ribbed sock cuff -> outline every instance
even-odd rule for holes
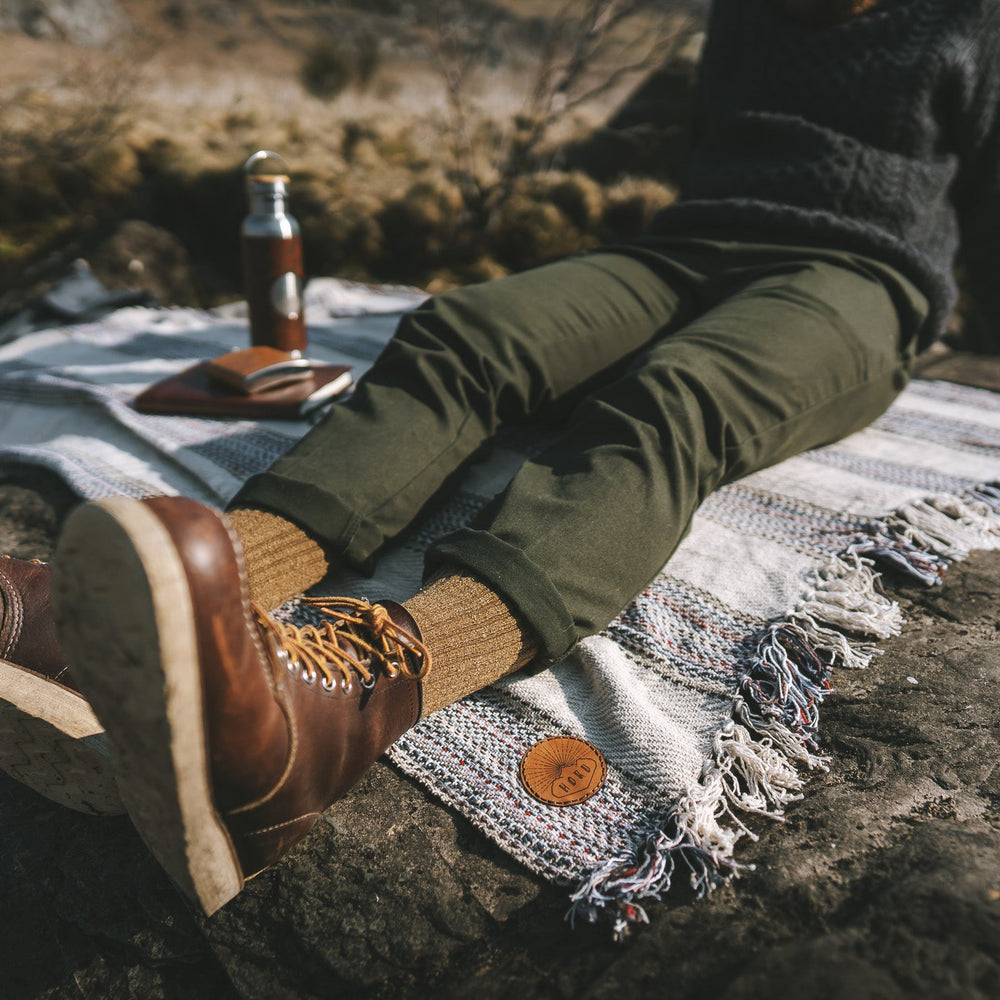
[[[534,641],[523,631],[507,605],[499,596],[474,577],[445,573],[434,578],[416,596],[404,603],[420,630],[422,640],[433,656],[433,668],[423,682],[423,700],[422,715],[426,715],[492,683],[530,662],[538,651]]]
[[[250,508],[239,508],[226,513],[241,542],[248,574],[251,599],[268,611],[293,598],[323,579],[330,566],[320,545],[295,524],[267,511]]]

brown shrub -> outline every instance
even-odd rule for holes
[[[300,212],[305,264],[309,274],[369,278],[373,273],[375,263],[382,255],[383,235],[377,219],[379,203],[368,199],[326,205],[320,212]]]
[[[133,119],[141,63],[135,54],[120,58],[109,54],[101,63],[68,53],[64,64],[42,83],[0,89],[0,242],[3,246],[0,290],[22,284],[22,270],[42,265],[56,267],[80,253],[82,236],[125,204],[141,181],[135,154],[124,137]]]
[[[607,190],[606,205],[601,222],[601,233],[603,241],[623,240],[637,237],[644,231],[657,211],[676,200],[676,192],[672,187],[651,179],[627,178]]]
[[[577,171],[564,176],[557,176],[547,179],[545,186],[545,198],[559,208],[581,233],[592,232],[601,219],[605,201],[604,191],[598,183],[582,172]]]
[[[485,233],[486,248],[491,255],[505,267],[511,270],[520,270],[578,250],[585,242],[580,232],[559,207],[551,202],[537,200],[524,193],[515,193],[508,198],[493,212]]]
[[[502,278],[509,273],[508,269],[492,258],[487,256],[482,256],[473,260],[468,264],[458,269],[456,273],[461,284],[476,283]]]
[[[420,180],[412,185],[402,197],[389,200],[379,214],[378,221],[383,233],[383,251],[380,263],[396,280],[413,280],[446,262],[456,249],[456,242],[463,220],[464,203],[459,189],[442,178]]]
[[[306,90],[315,97],[328,100],[335,98],[350,86],[363,90],[370,84],[377,71],[380,59],[378,41],[372,36],[363,35],[354,40],[353,44],[329,37],[318,40],[307,52],[300,71],[301,80]]]
[[[396,133],[378,134],[374,140],[379,157],[391,166],[403,168],[413,173],[418,173],[429,169],[435,164],[425,151],[419,150],[405,130]]]
[[[381,158],[377,144],[379,137],[377,131],[368,124],[356,121],[347,121],[343,127],[343,135],[340,145],[341,154],[348,164],[356,164],[367,167],[374,166]]]

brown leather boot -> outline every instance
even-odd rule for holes
[[[115,784],[109,746],[102,727],[70,675],[67,660],[57,640],[49,599],[50,571],[47,564],[0,556],[0,598],[3,612],[0,621],[0,769],[56,803],[91,814],[121,814],[124,810]]]
[[[222,513],[188,499],[163,497],[139,501],[120,498],[78,508],[67,521],[56,553],[53,596],[62,637],[74,650],[73,668],[112,740],[121,796],[142,837],[176,884],[210,915],[241,890],[245,880],[277,860],[313,826],[322,811],[355,783],[381,753],[420,717],[420,681],[430,665],[413,621],[401,606],[348,600],[311,601],[318,624],[302,627],[281,623],[250,603],[240,543]]]

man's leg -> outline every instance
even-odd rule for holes
[[[492,283],[461,289],[433,298],[403,319],[394,337],[347,404],[334,407],[325,419],[267,472],[250,480],[230,503],[237,529],[247,543],[252,589],[269,608],[309,587],[323,576],[325,557],[362,567],[383,544],[407,526],[436,491],[503,423],[527,420],[583,394],[667,328],[695,315],[700,277],[682,258],[652,257],[650,265],[629,254],[608,252],[577,257]]]
[[[693,513],[708,493],[722,484],[812,447],[857,431],[883,412],[908,380],[908,345],[921,319],[922,297],[913,288],[902,309],[876,272],[865,267],[815,260],[799,264],[789,261],[731,269],[721,302],[694,321],[642,351],[620,378],[588,395],[575,410],[560,441],[525,465],[507,488],[469,527],[440,540],[429,552],[429,569],[473,575],[505,600],[524,629],[537,639],[543,661],[559,660],[577,640],[602,629],[660,570],[687,531]],[[421,620],[433,606],[433,585],[421,597],[420,622],[426,638],[436,630]]]
[[[678,541],[700,499],[719,482],[855,428],[878,414],[906,381],[899,343],[908,340],[886,288],[862,269],[790,263],[767,272],[735,266],[734,284],[716,290],[728,301],[641,354],[622,352],[625,371],[579,404],[561,444],[527,466],[478,524],[436,545],[431,557],[443,573],[406,605],[339,600],[320,606],[317,626],[300,630],[275,621],[250,600],[240,541],[230,521],[200,505],[175,498],[106,501],[74,512],[59,543],[54,599],[85,690],[113,742],[122,798],[138,828],[175,881],[210,912],[239,890],[245,878],[279,858],[420,714],[510,671],[519,655],[516,641],[507,662],[464,671],[492,641],[489,633],[469,642],[468,619],[498,612],[550,660],[605,623],[654,575]],[[433,686],[442,666],[450,682]]]

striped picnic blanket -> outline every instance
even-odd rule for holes
[[[835,669],[863,667],[903,624],[900,609],[878,586],[877,571],[888,567],[934,585],[948,563],[975,548],[1000,548],[1000,442],[1000,394],[918,379],[874,426],[833,446],[812,451],[719,490],[700,509],[689,535],[658,578],[601,634],[582,642],[568,659],[545,672],[517,675],[432,715],[406,734],[389,752],[393,762],[471,820],[530,870],[571,887],[573,919],[609,916],[618,932],[646,916],[646,901],[660,898],[682,874],[702,893],[738,870],[737,841],[750,834],[755,816],[777,816],[802,793],[807,770],[824,766],[818,715]],[[177,492],[222,506],[247,476],[266,467],[309,427],[307,423],[153,416],[136,413],[130,401],[146,384],[247,341],[246,322],[239,305],[215,310],[125,308],[93,323],[32,333],[0,348],[0,473],[13,477],[26,465],[52,469],[83,498]],[[497,492],[540,439],[521,431],[500,437],[488,457],[469,468],[458,488],[384,553],[372,578],[343,573],[321,585],[322,592],[405,599],[419,586],[423,551],[434,536],[462,525]],[[322,280],[307,288],[312,357],[365,371],[391,333],[398,313],[420,301],[419,292]],[[530,795],[518,778],[521,759],[539,740],[556,735],[581,737],[598,748],[607,761],[607,777],[598,794],[574,806],[548,806]]]

